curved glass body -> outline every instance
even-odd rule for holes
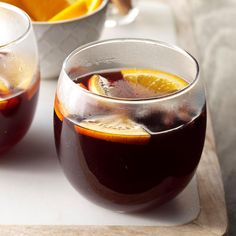
[[[162,204],[173,198],[184,189],[193,176],[199,162],[204,144],[206,124],[206,104],[203,84],[198,76],[199,70],[196,60],[186,52],[174,46],[159,42],[139,39],[118,39],[92,43],[77,49],[65,60],[59,79],[56,94],[54,120],[55,141],[60,163],[67,177],[74,187],[85,197],[98,204],[119,211],[129,211],[138,210],[151,204]],[[190,84],[181,91],[159,97],[140,99],[126,99],[102,96],[94,94],[78,85],[74,81],[80,82],[85,75],[112,70],[118,71],[124,68],[139,68],[156,69],[178,75]],[[81,125],[85,119],[91,121],[97,117],[107,117],[111,120],[116,120],[119,115],[125,115],[129,120],[142,127],[150,135],[147,141],[134,143],[120,141],[112,138],[101,139],[82,131]]]
[[[32,121],[36,106],[38,96],[39,84],[39,77],[38,58],[36,42],[29,17],[21,10],[11,5],[3,3],[0,3],[0,27],[1,31],[0,44],[0,154],[4,153],[19,141],[25,134],[29,128]]]

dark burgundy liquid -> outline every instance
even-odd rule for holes
[[[160,124],[154,128],[157,133],[151,135],[149,142],[145,144],[134,144],[118,143],[99,139],[80,134],[75,131],[74,124],[70,119],[64,118],[62,122],[54,112],[54,127],[56,146],[60,162],[69,180],[76,189],[88,198],[101,205],[119,209],[126,210],[125,206],[136,205],[151,201],[155,201],[156,204],[162,204],[177,195],[189,182],[194,174],[200,159],[203,147],[205,137],[206,121],[206,110],[204,105],[201,113],[190,122],[184,124],[179,117],[172,117],[172,126],[178,126],[182,122],[182,126],[177,129],[173,129],[168,132],[158,132],[159,129],[170,129],[162,121],[163,117],[158,113],[153,113],[142,120],[136,119],[136,121],[152,128],[154,122]],[[114,76],[114,73],[103,75],[104,77]],[[86,85],[87,77],[82,82]]]
[[[37,78],[36,82],[28,89],[24,91],[19,90],[17,95],[5,100],[7,105],[0,105],[0,154],[4,153],[8,150],[14,145],[24,136],[28,129],[32,121],[36,106],[38,96],[39,84],[39,78]]]

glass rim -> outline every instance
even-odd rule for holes
[[[19,8],[15,6],[4,2],[0,2],[0,10],[1,8],[9,10],[17,14],[26,19],[27,23],[27,26],[25,30],[21,35],[10,41],[2,45],[0,43],[0,49],[6,48],[10,46],[14,45],[20,42],[27,37],[30,32],[32,27],[31,20],[29,16],[26,12]]]
[[[200,70],[199,65],[196,59],[190,53],[183,49],[179,47],[172,44],[161,41],[148,39],[138,38],[119,38],[115,39],[100,40],[89,43],[79,47],[73,51],[68,55],[64,61],[62,66],[62,70],[66,76],[66,79],[72,81],[79,90],[88,95],[96,98],[111,102],[124,103],[128,104],[135,103],[152,103],[152,102],[168,100],[183,95],[189,91],[198,83],[199,79],[199,74]],[[66,71],[67,63],[68,65],[69,60],[80,52],[94,46],[109,43],[117,43],[120,42],[137,42],[142,43],[153,44],[168,48],[176,51],[186,56],[191,60],[192,60],[195,65],[196,71],[194,78],[186,87],[178,91],[160,96],[156,96],[144,98],[125,98],[113,97],[97,94],[94,93],[75,84],[72,79]]]

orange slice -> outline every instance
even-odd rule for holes
[[[165,72],[157,70],[147,69],[122,69],[121,72],[125,80],[127,80],[130,84],[138,89],[142,88],[147,91],[146,92],[147,94],[154,95],[162,95],[172,93],[181,90],[187,86],[188,84],[185,80],[175,75]]]
[[[102,1],[103,0],[86,0],[87,7],[88,11],[88,13],[90,13],[94,11],[101,5]]]
[[[49,22],[52,22],[57,21],[70,19],[79,17],[84,15],[87,14],[88,10],[87,5],[85,0],[79,0],[74,3],[75,4],[70,5],[51,18],[50,17]]]
[[[144,144],[148,142],[151,137],[149,133],[142,128],[142,126],[136,123],[128,118],[124,116],[118,115],[109,115],[111,116],[106,116],[90,118],[83,121],[74,126],[75,130],[80,134],[99,139],[107,141],[114,142],[132,144]]]
[[[37,21],[47,21],[59,12],[61,11],[70,5],[68,1],[66,0],[20,0],[21,4],[23,5],[23,9],[31,16],[31,18]]]
[[[107,96],[111,95],[110,92],[111,88],[110,83],[107,79],[99,75],[94,74],[89,80],[88,83],[88,89],[92,92],[96,94],[103,95],[103,96]]]
[[[54,102],[54,110],[58,118],[62,121],[63,121],[64,117],[69,115],[68,114],[68,113],[65,108],[59,101],[56,95]]]

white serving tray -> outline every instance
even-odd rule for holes
[[[35,118],[31,128],[25,138],[10,152],[0,159],[0,225],[6,224],[9,225],[138,225],[163,226],[180,225],[190,222],[196,218],[200,209],[197,185],[195,178],[186,189],[173,200],[162,207],[141,213],[125,214],[121,214],[104,209],[89,202],[78,193],[73,188],[66,179],[58,163],[54,146],[53,127],[53,102],[55,91],[56,81],[42,81],[39,101]],[[114,28],[105,29],[102,38],[129,37],[150,38],[177,44],[174,23],[171,10],[168,5],[162,4],[155,0],[141,1],[140,14],[135,22],[130,25]]]

